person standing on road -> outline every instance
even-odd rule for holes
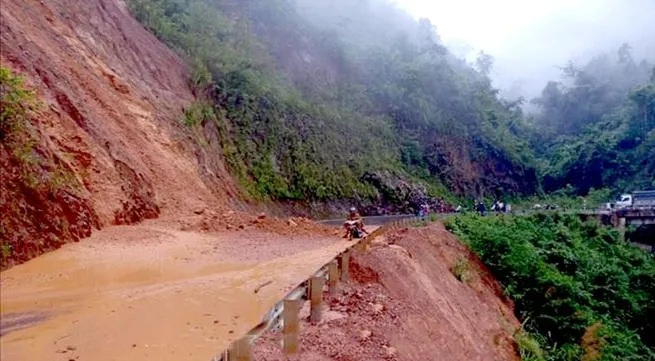
[[[477,210],[480,216],[485,216],[486,214],[486,207],[483,201],[482,200],[478,202],[477,206]]]

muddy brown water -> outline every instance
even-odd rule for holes
[[[0,313],[2,317],[0,353],[2,361],[43,360],[91,360],[98,361],[121,360],[210,360],[236,339],[258,324],[269,309],[289,291],[353,243],[338,239],[292,239],[261,234],[248,240],[246,233],[216,235],[168,230],[146,225],[108,228],[77,244],[72,244],[1,273]]]

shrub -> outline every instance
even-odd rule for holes
[[[525,320],[526,331],[543,339],[541,343],[548,360],[579,360],[582,354],[597,360],[653,360],[655,343],[655,261],[650,254],[619,240],[618,232],[591,221],[584,223],[575,215],[550,214],[537,214],[523,217],[482,217],[467,215],[450,218],[447,222],[448,229],[462,238],[491,270],[504,287],[505,291],[515,302],[517,316]],[[595,337],[599,342],[590,342]]]
[[[452,274],[460,281],[464,283],[468,283],[471,279],[472,275],[471,274],[471,267],[469,261],[464,257],[459,257],[455,264],[451,269]]]
[[[29,122],[30,115],[38,106],[34,96],[34,91],[29,89],[24,86],[24,80],[21,76],[14,74],[8,67],[0,66],[0,141],[6,142],[16,140],[12,138],[25,132]]]

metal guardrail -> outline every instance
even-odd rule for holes
[[[299,327],[299,312],[303,302],[309,300],[311,304],[310,313],[310,320],[314,322],[320,321],[323,292],[323,287],[327,281],[330,293],[335,294],[338,288],[338,282],[347,280],[349,276],[349,261],[352,251],[356,249],[367,250],[372,240],[381,233],[390,229],[398,227],[405,227],[423,220],[417,217],[408,217],[383,225],[365,237],[358,240],[322,267],[291,291],[265,314],[261,322],[241,338],[233,342],[228,349],[212,359],[212,361],[252,361],[252,347],[258,338],[268,331],[283,331],[283,351],[287,354],[296,354],[299,349],[298,341]]]

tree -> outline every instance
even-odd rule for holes
[[[489,75],[493,67],[494,61],[493,57],[491,55],[487,54],[483,51],[480,51],[478,56],[476,59],[476,69],[480,72],[486,76],[490,76]]]
[[[632,61],[632,47],[627,43],[623,43],[619,48],[617,52],[619,61],[619,63],[624,64],[633,62]]]
[[[560,71],[561,69],[563,75],[568,78],[575,78],[578,73],[581,70],[572,62],[574,61],[568,61],[566,65],[562,67],[560,67]]]
[[[431,53],[435,55],[442,55],[447,52],[446,48],[441,44],[441,40],[437,32],[436,26],[434,26],[430,20],[426,18],[421,18],[418,25],[419,39],[422,49],[421,53]]]
[[[641,133],[645,135],[654,127],[651,124],[655,125],[655,85],[650,85],[640,87],[631,92],[630,98],[639,108],[642,114],[640,123]]]

